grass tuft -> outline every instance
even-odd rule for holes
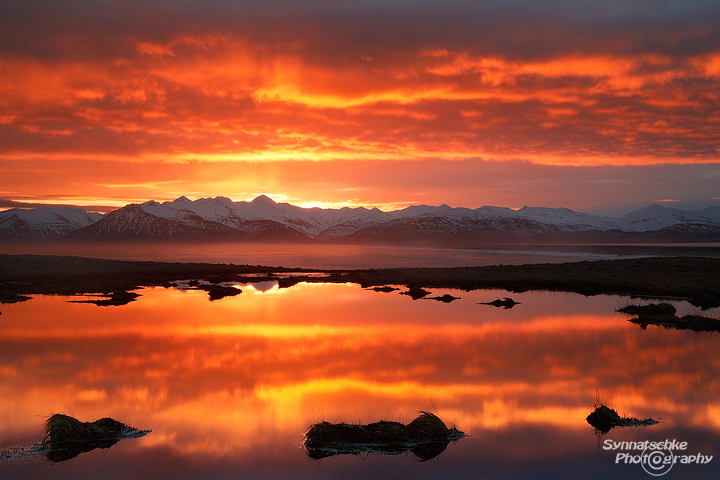
[[[409,450],[421,461],[426,461],[442,453],[451,441],[455,441],[467,435],[453,427],[449,428],[434,414],[427,412],[419,412],[418,416],[407,425],[392,421],[380,421],[366,425],[322,422],[312,425],[306,433],[303,447],[310,458],[317,459],[344,454],[356,455],[366,453],[400,454]]]

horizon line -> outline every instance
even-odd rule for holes
[[[286,195],[259,193],[253,198],[238,200],[222,195],[204,197],[200,195],[194,199],[185,195],[181,195],[171,200],[158,201],[151,199],[140,202],[130,202],[123,205],[116,204],[110,205],[86,205],[65,202],[60,203],[24,202],[11,199],[0,198],[0,213],[17,208],[24,210],[33,210],[43,207],[48,207],[53,209],[70,208],[80,208],[89,213],[100,213],[104,215],[133,204],[140,205],[152,202],[160,204],[172,203],[183,198],[193,203],[202,200],[228,199],[234,204],[241,203],[251,203],[264,197],[276,204],[288,205],[309,210],[315,208],[326,210],[340,210],[344,208],[363,208],[367,210],[372,210],[376,209],[384,213],[391,213],[414,207],[423,207],[477,210],[483,208],[498,208],[518,211],[527,208],[546,208],[550,210],[557,210],[566,209],[576,213],[583,213],[589,215],[604,217],[612,217],[614,215],[589,213],[563,206],[559,207],[533,206],[525,205],[521,207],[510,207],[494,205],[483,205],[479,207],[451,206],[446,203],[439,205],[432,205],[417,203],[401,202],[407,206],[393,209],[385,209],[378,206],[370,206],[366,204],[358,204],[346,202],[306,202],[290,203]],[[680,201],[657,200],[643,207],[633,208],[626,213],[619,215],[620,217],[636,211],[655,206],[665,209],[690,210],[700,211],[713,206],[696,209],[682,209],[662,205],[662,203],[674,203]],[[282,197],[278,201],[271,196]],[[398,205],[397,201],[392,205]],[[384,204],[385,207],[392,204]]]

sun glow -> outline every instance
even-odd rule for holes
[[[20,192],[3,198],[20,201],[21,194],[40,204],[43,191],[65,198],[76,191],[79,205],[122,205],[141,199],[186,195],[239,197],[237,191],[276,191],[304,207],[408,205],[410,197],[428,204],[448,203],[448,187],[436,183],[461,162],[473,162],[473,184],[499,184],[506,197],[528,195],[530,189],[497,181],[521,175],[528,165],[543,166],[569,190],[577,183],[573,172],[589,172],[598,167],[616,167],[618,178],[666,165],[716,165],[720,132],[717,79],[720,62],[717,44],[687,51],[683,38],[710,38],[704,25],[687,24],[648,43],[637,38],[657,38],[650,22],[640,34],[616,30],[591,42],[571,28],[547,33],[541,23],[511,22],[499,38],[521,38],[534,49],[517,48],[516,41],[490,41],[480,29],[453,25],[462,35],[420,35],[410,27],[406,42],[393,33],[368,37],[355,21],[344,26],[317,17],[311,27],[296,29],[304,22],[245,22],[242,27],[166,27],[161,36],[117,25],[104,32],[94,29],[65,32],[60,21],[48,35],[8,43],[8,53],[0,57],[0,120],[1,190]],[[376,184],[393,175],[393,193],[386,185],[358,185],[353,182],[362,168],[369,171]],[[476,205],[477,187],[461,194],[463,206],[498,205],[494,195]],[[323,164],[314,182],[295,183],[312,161]],[[538,187],[538,204],[552,204],[548,196],[559,189]],[[404,172],[386,172],[385,165],[402,162]],[[680,198],[680,194],[655,192],[652,198]],[[503,176],[485,180],[498,169],[507,169]],[[408,181],[415,171],[422,172],[422,181]],[[593,192],[594,199],[617,196]],[[438,32],[449,27],[438,18]],[[698,188],[691,178],[683,182]]]

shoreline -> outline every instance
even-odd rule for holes
[[[154,286],[168,286],[174,280],[206,280],[210,282],[277,280],[282,289],[301,282],[328,283],[357,283],[364,288],[391,285],[425,288],[449,288],[468,290],[497,288],[515,292],[531,290],[564,291],[590,295],[605,294],[652,298],[672,298],[686,300],[702,309],[720,307],[720,259],[708,257],[650,257],[646,258],[471,267],[430,267],[344,270],[296,268],[226,264],[108,260],[71,256],[29,255],[0,254],[0,304],[25,300],[31,294],[70,295],[93,293],[107,294]],[[293,274],[281,277],[276,274]]]

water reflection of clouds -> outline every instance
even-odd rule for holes
[[[204,294],[179,293],[173,289],[147,289],[136,303],[114,309],[67,303],[60,297],[44,297],[4,308],[0,323],[4,333],[0,341],[0,412],[5,412],[0,429],[3,436],[30,436],[40,414],[65,411],[87,419],[108,415],[155,431],[138,442],[139,448],[168,447],[175,451],[221,457],[242,452],[246,454],[296,438],[310,424],[321,420],[369,423],[382,419],[406,422],[419,410],[436,406],[439,417],[478,437],[533,426],[554,429],[573,439],[590,431],[584,420],[598,392],[609,397],[621,413],[664,418],[667,425],[720,430],[718,341],[714,336],[695,337],[659,330],[640,331],[613,312],[618,300],[605,299],[605,316],[597,305],[584,314],[581,303],[572,308],[564,296],[549,293],[534,312],[532,295],[523,300],[524,310],[502,312],[476,304],[487,292],[463,293],[464,303],[414,302],[401,296],[362,290],[354,285],[297,285],[281,296],[241,296],[210,304]]]

